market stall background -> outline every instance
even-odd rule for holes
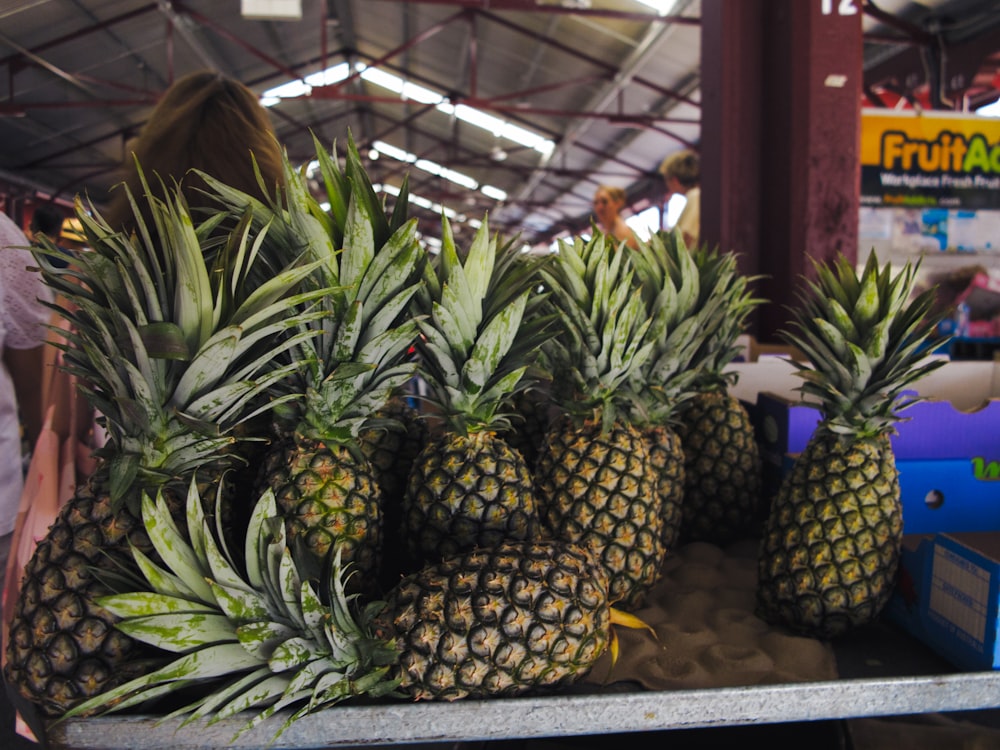
[[[245,82],[268,103],[279,135],[294,159],[311,154],[311,131],[328,143],[353,132],[370,161],[372,176],[391,198],[403,175],[409,172],[415,212],[428,236],[437,234],[441,209],[477,221],[488,211],[492,225],[541,247],[557,236],[589,229],[591,199],[599,183],[627,188],[632,214],[649,209],[648,224],[664,226],[662,182],[655,169],[665,154],[701,142],[701,14],[718,10],[719,4],[691,0],[560,2],[525,0],[309,0],[241,2],[108,0],[35,0],[5,4],[0,13],[0,189],[9,213],[30,213],[32,200],[52,196],[67,202],[84,191],[99,203],[116,180],[118,166],[161,91],[174,79],[194,69],[214,68]],[[840,2],[815,0],[831,13],[863,14],[866,104],[882,107],[969,109],[997,98],[1000,81],[1000,16],[991,0]]]
[[[52,196],[68,202],[74,193],[106,194],[128,145],[168,81],[196,68],[213,67],[242,79],[267,99],[282,139],[294,157],[309,154],[310,130],[329,142],[351,130],[359,138],[373,175],[388,195],[408,171],[426,234],[436,232],[441,209],[454,210],[463,229],[488,210],[495,226],[522,233],[526,241],[544,246],[554,235],[587,228],[590,199],[600,181],[629,187],[633,210],[659,209],[660,185],[655,169],[663,153],[700,142],[700,2],[679,2],[657,17],[640,2],[559,5],[529,2],[303,2],[301,20],[254,20],[216,3],[26,3],[0,11],[7,85],[0,119],[5,209]],[[982,52],[995,31],[995,3],[935,3],[933,8],[885,2],[867,5],[866,103],[905,107],[975,104],[996,97],[995,54]],[[926,50],[946,48],[974,38],[974,74],[939,80],[945,63]],[[916,48],[918,66],[903,64]],[[895,65],[912,73],[889,75]],[[961,706],[927,703],[927,709]]]

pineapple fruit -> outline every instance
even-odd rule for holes
[[[265,491],[254,508],[242,554],[234,559],[206,519],[195,485],[191,485],[184,524],[174,524],[162,498],[143,500],[142,518],[163,565],[136,551],[136,562],[149,585],[105,596],[99,604],[120,617],[119,627],[130,636],[177,655],[169,664],[95,697],[67,712],[69,716],[121,710],[190,687],[197,688],[170,717],[220,719],[253,710],[247,729],[286,707],[289,713],[279,732],[303,715],[354,697],[409,696],[415,699],[454,699],[466,696],[515,695],[534,689],[566,684],[587,673],[598,657],[613,644],[613,623],[642,628],[641,622],[609,606],[606,575],[585,548],[558,542],[512,542],[450,558],[404,578],[383,601],[361,606],[344,589],[349,573],[335,550],[323,584],[317,589],[290,548],[272,491]]]
[[[717,312],[699,351],[695,356],[697,376],[677,427],[685,457],[685,477],[681,537],[684,541],[703,541],[724,546],[740,539],[759,536],[762,516],[760,508],[762,476],[761,457],[749,414],[739,399],[727,392],[736,375],[724,372],[725,367],[737,357],[736,340],[743,332],[747,317],[760,302],[747,288],[751,279],[738,274],[736,255],[701,248],[691,254],[699,271],[699,309],[715,307]],[[686,252],[677,240],[674,252]]]
[[[92,251],[82,254],[73,268],[56,269],[41,252],[36,256],[46,281],[70,304],[54,309],[73,324],[64,350],[67,370],[78,376],[84,394],[99,414],[108,435],[96,472],[68,501],[27,564],[10,631],[6,677],[17,693],[54,715],[146,669],[154,655],[114,628],[115,617],[97,603],[111,577],[129,568],[129,546],[150,550],[139,516],[139,493],[162,490],[181,507],[188,480],[220,485],[241,463],[239,447],[244,424],[262,408],[267,387],[288,373],[272,361],[285,331],[296,324],[295,305],[306,299],[288,296],[311,270],[308,266],[281,272],[261,287],[249,282],[263,235],[251,231],[246,216],[222,245],[214,237],[215,221],[195,225],[180,195],[164,202],[147,195],[154,226],[145,225],[136,197],[132,201],[139,231],[130,237],[112,230],[93,208],[76,207]],[[211,247],[214,260],[210,268],[202,252]]]
[[[696,354],[718,322],[718,305],[698,305],[699,270],[689,253],[670,235],[654,234],[648,243],[640,242],[640,251],[629,256],[636,270],[638,289],[651,324],[646,336],[653,344],[652,354],[643,361],[635,379],[634,397],[628,404],[628,420],[640,428],[645,438],[660,497],[664,547],[668,553],[675,548],[680,536],[684,503],[686,474],[685,455],[678,429],[679,416],[698,374]]]
[[[407,566],[406,546],[403,534],[403,507],[406,485],[415,460],[429,440],[430,433],[428,424],[419,411],[408,403],[408,397],[400,393],[391,397],[384,407],[376,411],[359,435],[359,443],[362,453],[369,462],[382,497],[382,544],[379,571],[380,589],[386,590],[396,583]]]
[[[603,235],[596,234],[593,240],[563,244],[554,263],[543,271],[546,286],[551,290],[552,308],[558,320],[558,332],[546,345],[546,357],[553,370],[552,400],[559,413],[552,422],[541,448],[534,475],[546,523],[557,539],[590,547],[609,575],[611,599],[627,611],[638,607],[658,577],[666,555],[662,506],[645,436],[627,417],[644,365],[655,347],[648,337],[651,322],[640,295],[636,294],[631,263],[626,253],[609,245]]]
[[[923,347],[937,322],[929,318],[934,292],[930,289],[910,300],[916,269],[908,263],[894,276],[888,265],[881,269],[873,252],[859,277],[851,263],[842,257],[830,266],[817,265],[817,280],[809,281],[793,320],[795,330],[784,337],[807,355],[812,365],[795,363],[803,380],[802,393],[819,400],[823,418],[773,501],[759,552],[758,613],[766,620],[814,637],[832,638],[875,620],[890,596],[896,575],[903,526],[898,477],[889,437],[900,418],[897,413],[920,399],[902,392],[906,387],[944,362],[926,359]]]
[[[565,686],[584,676],[612,641],[611,622],[621,622],[609,605],[606,574],[585,548],[565,542],[539,541],[503,541],[493,547],[466,551],[446,558],[405,577],[387,595],[387,607],[375,620],[375,633],[398,644],[399,662],[393,673],[399,681],[399,691],[416,700],[515,696],[533,689]]]
[[[253,508],[241,557],[236,560],[208,521],[196,485],[190,485],[183,523],[175,523],[163,498],[143,497],[142,520],[162,564],[134,549],[135,561],[145,580],[102,598],[99,604],[120,618],[117,627],[137,640],[178,656],[163,666],[94,697],[66,712],[66,717],[119,710],[191,685],[208,684],[212,689],[199,692],[176,712],[196,718],[208,716],[221,719],[244,710],[264,707],[248,724],[249,729],[286,706],[301,705],[288,720],[359,694],[379,695],[391,692],[395,686],[386,673],[396,657],[392,647],[370,637],[372,608],[357,613],[350,607],[339,550],[331,556],[325,591],[320,593],[295,559],[272,491],[267,490]],[[322,604],[321,593],[329,598],[329,606]]]
[[[331,208],[328,215],[309,192],[305,177],[286,166],[287,211],[276,205],[266,217],[281,228],[277,235],[290,256],[302,251],[322,265],[315,284],[333,289],[319,299],[291,356],[302,365],[272,390],[276,396],[290,399],[276,415],[274,442],[263,458],[258,490],[271,488],[286,518],[292,544],[303,544],[310,552],[317,575],[335,545],[358,574],[351,584],[371,595],[377,591],[383,532],[383,500],[376,474],[362,447],[361,433],[396,392],[413,376],[415,364],[406,356],[417,335],[416,322],[405,313],[411,298],[420,285],[424,254],[417,240],[415,220],[406,221],[403,212],[387,217],[363,169],[355,146],[350,142],[343,174],[334,158],[317,145],[317,156]]]
[[[531,294],[542,259],[524,257],[510,242],[498,248],[498,239],[489,235],[488,222],[484,220],[462,261],[456,248],[447,219],[443,220],[443,245],[422,296],[418,294],[420,373],[429,390],[425,400],[442,425],[414,461],[404,498],[403,533],[412,564],[439,560],[476,547],[492,548],[504,541],[528,541],[538,538],[542,531],[530,469],[521,453],[511,448],[503,436],[511,430],[509,401],[531,382],[525,375],[533,353],[546,336],[546,319],[534,313],[537,298]]]

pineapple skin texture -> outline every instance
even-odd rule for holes
[[[96,599],[111,592],[94,571],[113,571],[118,566],[134,569],[129,542],[147,554],[155,554],[141,522],[124,507],[113,514],[109,495],[95,491],[92,481],[80,486],[75,496],[66,503],[26,566],[7,644],[6,680],[26,699],[38,705],[48,715],[57,717],[80,702],[154,669],[155,650],[116,630],[117,618],[96,604]]]
[[[417,700],[454,700],[462,698],[511,697],[534,689],[559,687],[573,682],[586,674],[610,643],[610,614],[606,575],[585,547],[549,541],[545,542],[506,542],[491,550],[477,550],[443,560],[404,578],[386,597],[387,606],[376,621],[375,632],[380,638],[395,639],[400,655],[398,674],[400,691]]]
[[[761,544],[758,566],[757,614],[765,620],[813,637],[834,638],[875,620],[890,597],[897,572],[903,527],[898,474],[888,437],[850,441],[825,432],[814,435],[776,496]]]
[[[590,547],[610,578],[610,597],[615,606],[627,610],[637,609],[659,577],[667,553],[664,543],[662,504],[657,490],[657,480],[649,459],[644,435],[624,422],[618,422],[604,435],[598,423],[587,422],[579,430],[567,419],[558,419],[548,434],[540,455],[535,477],[545,522],[556,539]]]
[[[418,411],[399,400],[389,401],[389,405],[378,416],[387,416],[397,419],[403,426],[403,430],[377,429],[365,429],[359,435],[359,443],[362,453],[370,463],[383,496],[386,513],[386,526],[389,527],[388,508],[393,505],[399,511],[413,462],[426,444],[429,432],[426,422],[421,419]]]
[[[663,544],[668,553],[676,548],[682,529],[686,471],[685,466],[685,456],[681,441],[675,430],[665,426],[657,426],[645,430],[649,459],[656,475],[657,490],[662,504]]]
[[[349,588],[368,594],[376,593],[382,534],[382,495],[368,460],[357,460],[345,446],[331,446],[319,441],[298,436],[276,444],[264,459],[264,486],[272,489],[286,522],[290,543],[303,544],[316,568],[313,572],[320,572],[332,547],[338,546],[344,565],[351,564],[357,575],[353,576]]]
[[[380,416],[391,416],[403,425],[404,430],[378,429],[365,429],[359,435],[359,443],[362,452],[370,463],[382,494],[382,527],[383,537],[379,575],[382,588],[388,591],[407,570],[407,556],[403,533],[403,502],[407,481],[415,459],[427,443],[429,428],[418,412],[401,400],[391,400]]]
[[[701,541],[722,545],[758,535],[760,530],[761,458],[749,415],[738,399],[724,392],[701,393],[692,398],[688,409],[682,413],[678,429],[685,456],[685,477],[681,537],[684,541]]]
[[[433,562],[478,547],[494,547],[505,541],[527,541],[538,539],[542,533],[542,522],[536,505],[534,487],[530,471],[522,455],[493,433],[481,432],[465,436],[450,433],[428,444],[413,463],[403,507],[403,534],[411,561],[418,566],[424,562]]]

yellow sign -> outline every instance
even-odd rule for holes
[[[861,205],[989,209],[1000,208],[1000,119],[941,112],[912,113],[865,110],[862,115],[861,156],[862,172]]]

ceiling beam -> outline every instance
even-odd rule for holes
[[[29,52],[35,54],[41,54],[51,49],[80,39],[113,26],[142,16],[158,10],[157,3],[150,3],[133,10],[91,25],[83,29],[57,37],[44,43],[30,48]],[[27,60],[23,52],[19,51],[0,59],[0,65],[14,65]]]
[[[629,83],[648,58],[657,52],[661,43],[666,39],[671,28],[669,25],[658,25],[648,30],[630,56],[621,64],[612,82],[590,99],[584,110],[596,112],[603,111]],[[578,119],[567,128],[547,162],[556,160],[571,148],[580,148],[584,145],[577,140],[591,125],[593,119]],[[525,185],[512,196],[514,204],[534,195],[546,173],[539,170],[526,180]],[[645,170],[640,169],[639,173],[644,174]]]
[[[667,24],[698,25],[702,22],[700,18],[674,15],[660,15],[652,13],[624,11],[612,8],[591,8],[559,3],[543,3],[536,0],[404,0],[410,4],[420,4],[454,6],[473,10],[563,15],[644,22],[649,23],[657,22]]]

